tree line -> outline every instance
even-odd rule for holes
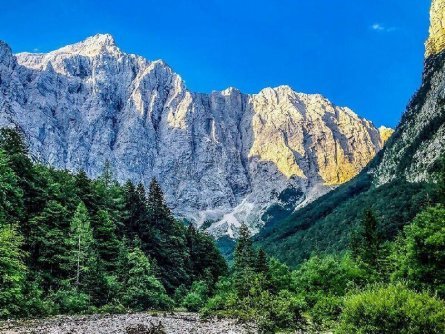
[[[268,258],[262,250],[254,248],[247,228],[242,226],[236,248],[234,264],[229,275],[223,277],[219,280],[213,294],[201,294],[200,310],[203,314],[234,317],[256,323],[262,333],[293,332],[299,329],[310,333],[331,332],[344,334],[359,333],[367,334],[398,333],[410,334],[427,333],[436,334],[445,333],[445,161],[438,176],[432,201],[408,224],[394,241],[388,241],[382,230],[383,222],[378,220],[372,210],[365,209],[359,228],[352,232],[348,251],[336,254],[316,253],[294,269],[273,258]],[[291,255],[294,249],[287,249]]]
[[[227,270],[226,263],[215,246],[212,238],[191,226],[187,227],[181,222],[176,221],[166,204],[159,184],[153,179],[147,191],[142,184],[136,185],[129,181],[122,186],[114,180],[111,166],[106,162],[102,175],[96,180],[89,179],[84,171],[74,173],[54,169],[31,161],[23,139],[18,131],[3,128],[0,132],[0,318],[30,317],[55,314],[138,311],[150,309],[171,309],[179,303],[178,292],[186,294],[195,282],[204,282],[210,289]]]

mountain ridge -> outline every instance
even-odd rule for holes
[[[410,101],[400,123],[384,147],[355,178],[303,208],[291,207],[284,211],[269,212],[271,219],[257,237],[257,244],[263,247],[271,254],[293,265],[298,265],[312,254],[321,252],[333,253],[343,251],[349,247],[351,235],[359,225],[365,210],[372,209],[379,221],[379,231],[385,238],[390,240],[396,237],[404,225],[408,224],[435,196],[435,177],[441,165],[441,158],[445,156],[445,77],[445,44],[440,44],[445,37],[445,25],[441,23],[444,19],[445,0],[434,0],[431,9],[431,34],[426,45],[426,55],[421,85]]]
[[[40,161],[54,167],[72,170],[84,169],[91,178],[99,176],[106,160],[110,161],[118,180],[123,182],[129,179],[147,185],[152,177],[157,177],[166,194],[166,199],[176,215],[195,222],[199,226],[210,223],[209,231],[216,236],[227,235],[235,237],[240,223],[245,221],[255,234],[265,222],[261,219],[264,208],[280,201],[278,195],[287,189],[297,189],[301,196],[292,198],[298,204],[306,203],[355,176],[383,146],[381,134],[373,124],[345,107],[338,107],[321,95],[297,93],[288,86],[266,88],[255,94],[244,94],[234,88],[208,93],[195,93],[188,90],[183,80],[163,60],[151,61],[139,56],[122,52],[111,35],[98,34],[85,40],[45,54],[21,53],[14,56],[4,42],[0,48],[0,89],[5,97],[0,109],[0,126],[14,126],[19,128],[28,140],[31,153]]]

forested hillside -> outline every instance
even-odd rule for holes
[[[295,265],[317,252],[332,252],[345,250],[350,241],[351,233],[358,225],[364,208],[372,209],[382,222],[380,229],[386,239],[392,240],[402,228],[412,220],[414,216],[434,200],[434,178],[440,168],[440,157],[445,153],[443,143],[445,139],[445,101],[444,96],[445,50],[426,59],[422,85],[410,102],[400,124],[383,149],[357,177],[303,208],[295,211],[284,208],[265,213],[269,216],[268,223],[257,238],[258,244],[271,254],[290,264]]]
[[[129,182],[122,186],[113,180],[113,168],[108,163],[98,180],[90,180],[83,171],[73,174],[67,171],[56,170],[31,161],[19,132],[9,129],[2,129],[0,133],[0,318],[42,316],[54,314],[159,309],[171,309],[193,284],[198,282],[210,289],[228,267],[210,237],[176,221],[164,201],[163,193],[155,179],[147,192],[141,184],[135,185]]]

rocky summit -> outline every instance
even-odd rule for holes
[[[163,60],[150,61],[133,54],[126,54],[119,49],[112,36],[105,34],[90,37],[83,41],[48,53],[22,53],[14,55],[6,43],[0,42],[0,126],[16,127],[23,133],[35,160],[57,168],[75,171],[82,169],[91,177],[99,177],[106,161],[110,162],[116,178],[120,181],[132,180],[147,185],[153,177],[158,179],[166,195],[167,202],[177,216],[194,222],[217,236],[227,235],[235,238],[240,222],[246,222],[254,233],[263,225],[262,213],[268,206],[280,204],[280,194],[289,189],[297,196],[292,196],[292,205],[301,206],[356,175],[382,147],[388,132],[381,132],[369,121],[359,117],[348,108],[338,107],[322,96],[297,93],[287,86],[267,88],[256,94],[244,94],[233,88],[206,94],[190,92],[182,80]]]

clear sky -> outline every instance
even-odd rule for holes
[[[151,60],[163,58],[184,80],[192,91],[208,92],[234,86],[247,93],[255,93],[266,87],[286,84],[301,92],[323,94],[337,105],[348,106],[377,125],[396,126],[410,97],[419,86],[423,64],[424,42],[427,36],[430,0],[156,0],[109,0],[105,1],[83,0],[72,1],[54,0],[0,0],[0,38],[8,43],[15,52],[27,51],[46,52],[98,33],[111,33],[123,51],[142,55]]]

